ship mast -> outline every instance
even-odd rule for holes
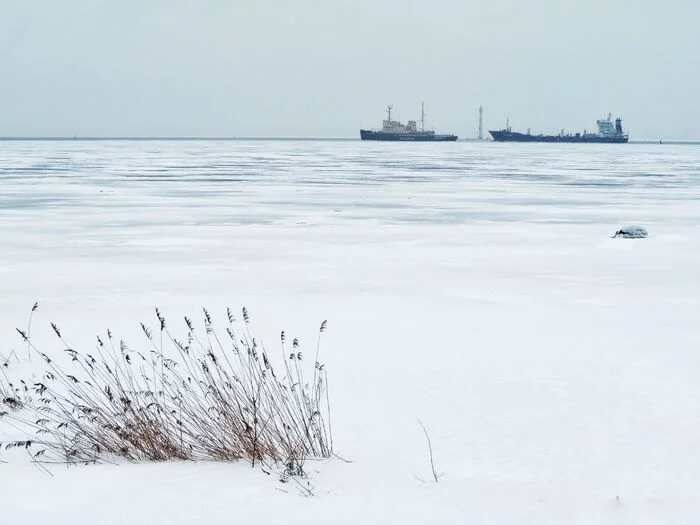
[[[424,125],[425,112],[424,111],[424,104],[425,103],[421,102],[421,131],[423,131],[425,130]]]
[[[387,107],[388,115],[388,121],[391,122],[391,111],[393,106],[392,105],[388,105]]]

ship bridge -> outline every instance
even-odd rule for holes
[[[613,114],[609,113],[608,118],[604,120],[597,120],[598,132],[600,136],[607,137],[612,137],[617,136],[625,134],[622,129],[622,119],[618,117],[613,125],[612,119],[612,115]]]

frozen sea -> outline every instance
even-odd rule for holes
[[[329,371],[336,450],[353,462],[320,461],[311,473],[317,496],[305,499],[264,474],[241,465],[154,464],[52,468],[53,478],[27,461],[0,451],[0,516],[3,522],[100,523],[376,523],[621,524],[696,523],[700,512],[700,329],[700,145],[558,145],[475,143],[414,144],[308,140],[81,140],[73,141],[0,141],[0,358],[24,352],[15,327],[25,327],[32,304],[40,302],[31,333],[44,350],[58,350],[48,323],[56,322],[72,346],[86,348],[108,328],[136,347],[143,342],[138,322],[152,323],[158,306],[175,327],[184,314],[197,317],[203,305],[222,317],[226,306],[249,309],[256,335],[274,349],[282,329],[314,350],[318,325],[328,319],[320,354]],[[430,477],[425,438],[416,419],[423,420],[431,435],[438,470],[445,473],[438,484],[420,482]],[[637,240],[610,237],[624,225],[645,226],[650,237]],[[119,502],[119,511],[104,503],[104,493]]]

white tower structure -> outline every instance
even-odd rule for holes
[[[479,111],[479,121],[478,138],[479,140],[483,140],[483,108],[484,107],[480,106]]]

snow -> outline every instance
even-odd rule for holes
[[[594,524],[692,523],[700,513],[700,474],[698,390],[700,223],[697,218],[699,149],[689,146],[506,146],[494,144],[378,145],[349,142],[83,142],[71,142],[0,142],[0,355],[27,353],[14,327],[25,328],[32,304],[39,302],[31,333],[41,348],[57,349],[48,322],[55,321],[72,346],[88,349],[107,327],[134,347],[144,341],[138,322],[154,324],[156,305],[175,327],[184,314],[196,318],[204,305],[220,320],[228,307],[249,309],[254,333],[275,350],[282,330],[301,339],[304,352],[314,350],[318,326],[328,318],[320,355],[329,372],[334,439],[339,458],[310,464],[314,497],[302,497],[295,488],[244,464],[186,463],[49,467],[52,477],[19,455],[0,452],[0,516],[3,522],[195,523],[481,523]],[[648,229],[647,239],[611,239],[615,231],[632,222]],[[432,483],[427,446],[418,417],[430,433],[440,482]]]

